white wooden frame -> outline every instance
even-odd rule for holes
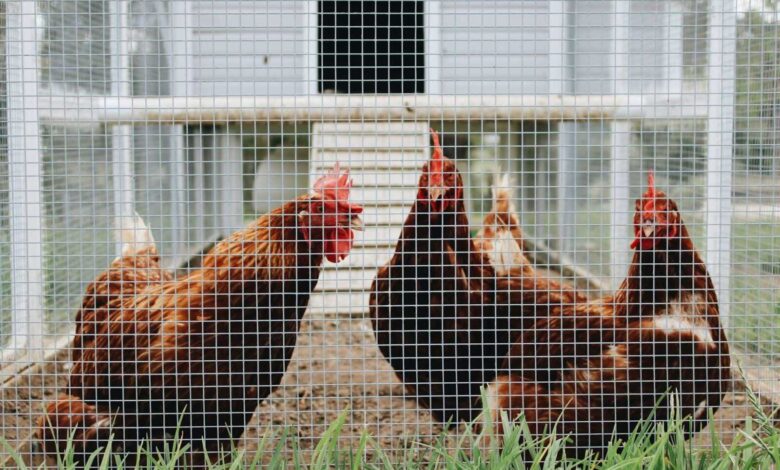
[[[731,254],[731,244],[733,141],[736,56],[736,24],[737,0],[710,0],[709,20],[708,89],[708,134],[706,212],[706,263],[719,296],[720,314],[725,327],[729,326]]]
[[[615,289],[625,276],[629,263],[630,256],[629,247],[629,237],[632,213],[630,197],[630,150],[632,122],[628,120],[616,120],[611,123],[611,140],[610,144],[611,160],[610,215],[611,219],[610,230],[611,255],[610,260],[610,285]],[[630,2],[626,0],[613,0],[613,19],[612,26],[614,33],[612,59],[613,81],[616,95],[623,96],[628,93],[628,54]]]
[[[12,314],[10,340],[0,356],[3,361],[34,360],[43,356],[44,305],[43,270],[43,225],[41,143],[39,131],[39,116],[38,55],[39,33],[37,22],[37,0],[14,0],[6,3],[6,36],[8,110],[8,154],[10,221]]]
[[[132,217],[134,213],[134,180],[133,129],[128,125],[119,125],[111,127],[112,151],[112,174],[115,214],[119,217]],[[111,80],[110,94],[115,98],[131,97],[130,53],[129,48],[130,41],[129,14],[129,0],[114,0],[109,3],[110,26]],[[121,253],[121,242],[117,240],[117,253]]]

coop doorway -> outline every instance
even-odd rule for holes
[[[422,0],[406,1],[373,1],[352,0],[348,1],[318,1],[319,36],[318,41],[318,93],[378,94],[395,93],[425,93],[424,32],[424,6]]]

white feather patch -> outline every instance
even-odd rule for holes
[[[508,173],[503,174],[498,174],[494,175],[493,188],[492,186],[494,208],[496,206],[501,198],[507,199],[510,205],[510,209],[513,210],[514,189],[512,185],[512,179]]]
[[[694,414],[694,419],[702,419],[707,410],[707,406],[705,405],[707,404],[706,400],[702,400]]]
[[[155,240],[151,231],[147,226],[142,218],[136,213],[131,217],[120,217],[116,219],[116,235],[118,240],[122,245],[122,256],[127,256],[137,252],[143,249],[155,246]]]
[[[493,240],[493,249],[488,254],[489,259],[496,270],[502,273],[506,273],[514,267],[522,265],[522,260],[524,256],[522,250],[511,233],[505,230],[498,232]]]
[[[668,334],[677,333],[690,333],[700,341],[710,345],[714,344],[714,340],[708,327],[697,325],[685,318],[667,315],[663,315],[655,318],[654,322],[654,326]]]
[[[487,385],[485,392],[487,403],[486,402],[487,408],[491,414],[493,419],[501,414],[499,408],[498,391],[498,381],[494,381]]]

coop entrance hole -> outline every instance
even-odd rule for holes
[[[422,1],[373,1],[352,0],[348,1],[322,1],[318,2],[319,34],[318,73],[318,91],[323,94],[328,92],[362,94],[387,93],[421,93],[425,92],[424,79],[424,10]]]

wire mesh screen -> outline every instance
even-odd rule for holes
[[[180,456],[180,466],[201,467],[216,459],[280,466],[285,460],[322,465],[445,465],[487,449],[515,449],[503,455],[517,464],[535,458],[597,460],[631,444],[647,423],[667,423],[700,450],[716,439],[727,447],[780,399],[780,227],[778,65],[779,20],[776,2],[711,0],[461,1],[8,0],[0,4],[0,446],[0,465],[84,465],[92,453],[111,452],[128,466]]]

